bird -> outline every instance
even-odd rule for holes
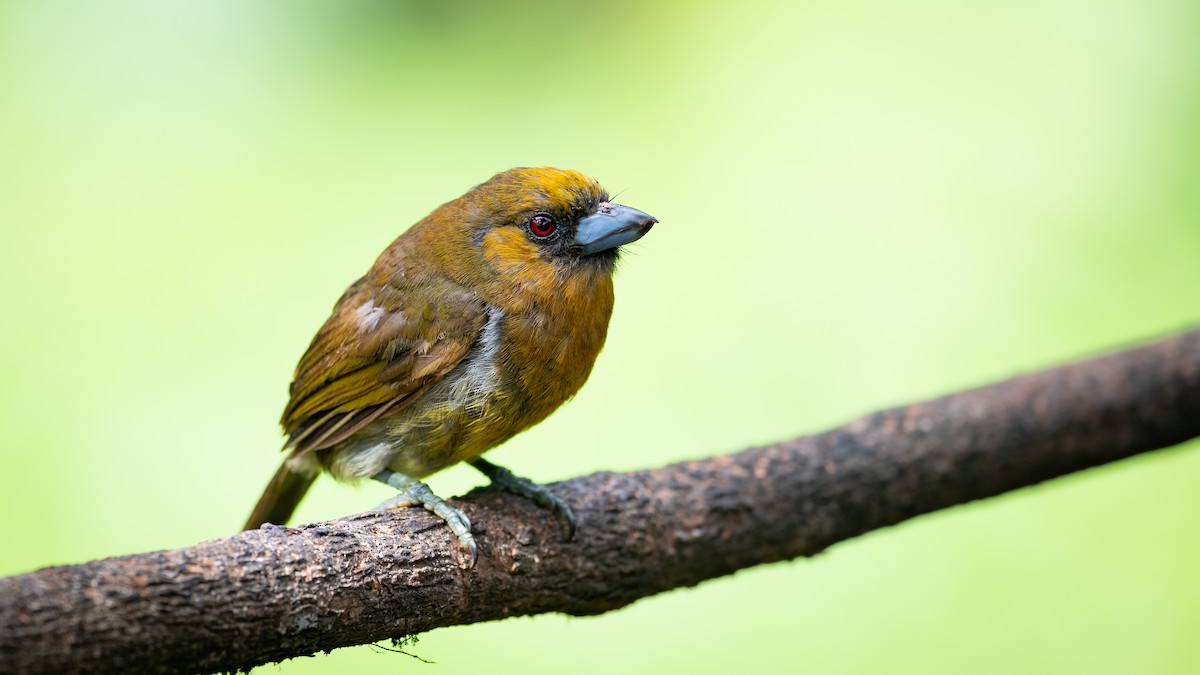
[[[621,247],[642,238],[658,220],[643,211],[613,202],[598,181],[580,172],[549,167],[521,167],[501,172],[434,210],[393,240],[364,275],[347,288],[297,364],[281,420],[288,453],[247,520],[244,530],[285,523],[321,471],[345,483],[371,478],[399,491],[375,510],[422,506],[446,522],[473,567],[479,553],[467,514],[435,494],[421,479],[464,460],[482,472],[495,487],[521,495],[552,511],[563,523],[569,540],[576,524],[570,506],[547,488],[482,458],[482,454],[539,422],[572,397],[586,381],[605,341],[614,302],[613,275]]]

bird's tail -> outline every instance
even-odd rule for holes
[[[243,529],[248,530],[256,529],[265,523],[285,524],[291,516],[319,473],[319,468],[311,456],[302,456],[286,459],[277,471],[264,491]]]

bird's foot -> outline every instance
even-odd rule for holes
[[[522,496],[550,510],[562,524],[566,531],[566,540],[572,539],[576,530],[575,516],[570,506],[546,487],[513,473],[509,470],[478,457],[469,463],[489,478],[494,487]]]
[[[397,508],[420,506],[430,511],[442,519],[450,528],[469,557],[467,568],[474,567],[477,560],[477,546],[471,531],[471,522],[463,511],[451,505],[432,491],[424,482],[403,474],[386,469],[371,477],[398,490],[399,494],[379,504],[373,511],[384,511]]]

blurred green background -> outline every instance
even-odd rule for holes
[[[580,168],[661,221],[620,266],[611,338],[590,382],[571,405],[489,456],[540,481],[659,465],[826,429],[873,410],[954,391],[1180,329],[1200,321],[1200,5],[1190,0],[1022,0],[1006,3],[814,1],[714,2],[190,2],[10,0],[0,5],[0,294],[5,314],[0,347],[0,508],[8,515],[0,574],[192,543],[234,533],[280,459],[277,421],[293,365],[342,291],[406,225],[502,168],[542,164]],[[1200,666],[1199,446],[1195,443],[925,518],[841,545],[815,559],[761,567],[595,618],[535,617],[431,632],[410,649],[437,666],[362,647],[262,668],[263,672],[613,673],[798,671],[818,673],[1195,673]],[[298,512],[304,522],[363,510],[387,496],[383,486],[344,487],[323,479]],[[453,468],[430,481],[441,494],[459,494],[482,481],[470,468]]]

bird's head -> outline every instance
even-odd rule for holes
[[[524,276],[545,273],[547,264],[558,268],[585,269],[605,274],[611,273],[620,246],[640,239],[657,222],[655,218],[634,208],[610,202],[607,193],[595,179],[576,171],[545,167],[513,169],[500,173],[435,211],[421,224],[429,236],[439,239],[437,248],[447,253],[456,252],[448,261],[452,275],[464,279],[481,273]]]
[[[577,171],[541,167],[515,169],[501,173],[472,191],[485,217],[478,232],[486,238],[489,232],[500,232],[503,239],[516,239],[517,232],[526,243],[524,247],[542,257],[569,263],[586,258],[593,263],[610,266],[616,258],[618,247],[641,238],[657,220],[651,216],[634,208],[611,203],[607,193],[596,180]]]

